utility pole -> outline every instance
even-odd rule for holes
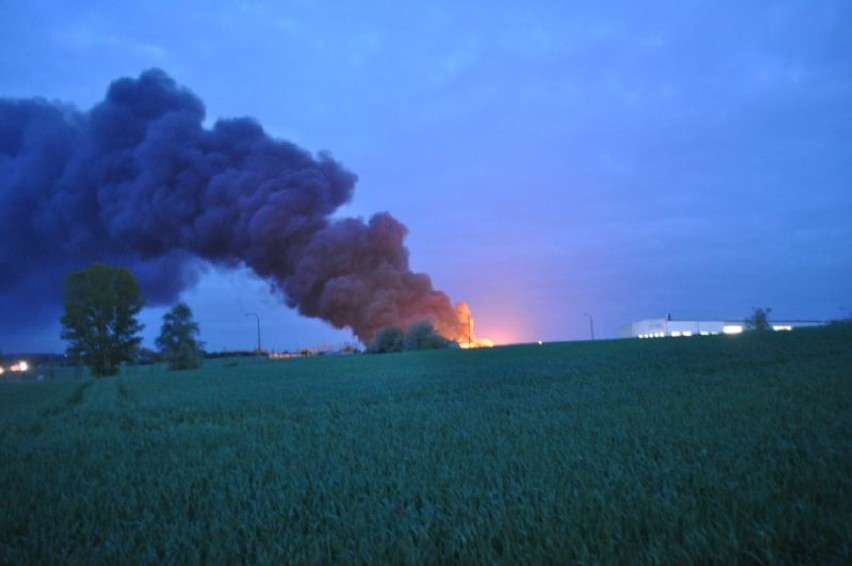
[[[257,343],[256,356],[259,356],[261,351],[261,345],[260,322],[260,316],[256,313],[251,312],[249,313],[245,313],[246,316],[252,316],[256,317],[257,321]]]
[[[594,336],[594,326],[593,319],[592,315],[584,311],[583,315],[589,318],[590,336],[592,341],[594,341],[595,337]]]

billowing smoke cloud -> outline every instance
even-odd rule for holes
[[[320,318],[339,328],[348,327],[365,343],[380,327],[430,319],[444,336],[466,340],[467,324],[445,294],[433,288],[429,276],[409,270],[405,227],[387,213],[376,214],[366,222],[360,219],[333,220],[329,216],[352,197],[356,176],[325,154],[314,156],[289,142],[271,139],[255,121],[246,118],[217,121],[210,129],[203,127],[205,109],[201,101],[160,70],[149,70],[136,79],[122,78],[111,85],[105,99],[88,112],[42,100],[0,100],[0,316],[5,324],[32,325],[57,317],[61,310],[61,283],[68,271],[99,261],[130,267],[151,304],[171,303],[196,280],[199,267],[205,262],[231,266],[245,264],[282,293],[288,305],[307,316]]]

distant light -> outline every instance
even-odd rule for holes
[[[739,334],[743,332],[743,325],[723,325],[723,333],[731,335],[735,334]]]
[[[638,338],[643,339],[662,338],[666,336],[666,334],[662,332],[654,332],[652,333],[644,333],[638,334]],[[678,335],[673,332],[672,336]]]
[[[538,345],[542,345],[543,343],[540,339],[538,342]]]
[[[690,331],[683,331],[682,334],[682,336],[686,337],[690,337],[694,334]]]
[[[790,325],[773,325],[772,328],[775,331],[790,331],[792,330],[792,326]]]
[[[1,375],[5,372],[4,368],[0,367],[0,375]]]
[[[701,331],[700,334],[702,336],[707,336],[711,333],[707,331]]]
[[[26,361],[19,361],[18,364],[15,364],[9,367],[10,371],[15,372],[26,372],[29,368],[29,367]]]
[[[671,334],[672,337],[680,337],[682,336],[682,332],[680,331],[672,331]]]

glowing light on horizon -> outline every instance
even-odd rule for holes
[[[723,333],[727,335],[731,335],[738,334],[742,333],[744,329],[742,325],[723,325]]]
[[[458,346],[462,349],[492,348],[494,345],[491,340],[485,339],[479,339],[469,342],[460,342]]]
[[[453,331],[455,335],[443,335],[447,338],[457,343],[460,348],[467,349],[489,347],[493,347],[493,343],[490,339],[477,338],[474,329],[474,321],[468,305],[463,302],[456,304],[456,316],[458,323],[457,327]],[[461,333],[459,329],[465,329]]]
[[[29,370],[29,366],[27,362],[22,360],[15,364],[9,366],[9,371],[14,372],[25,372]],[[0,368],[0,375],[4,372],[3,368]]]
[[[472,335],[474,339],[485,343],[485,347],[498,346],[534,342],[538,339],[531,339],[526,321],[515,313],[507,312],[503,310],[489,309],[490,317],[483,317],[483,322],[481,326],[477,326],[488,339],[479,339],[476,332]],[[480,322],[478,317],[475,322]],[[496,317],[495,312],[499,313]]]

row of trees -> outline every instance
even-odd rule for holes
[[[368,348],[368,353],[385,353],[448,348],[455,344],[437,333],[431,322],[424,320],[411,325],[406,333],[400,327],[386,327],[377,332]]]
[[[144,327],[136,318],[144,305],[144,299],[134,277],[127,269],[96,263],[82,270],[71,272],[64,281],[64,313],[61,319],[62,338],[69,342],[68,353],[79,358],[89,367],[95,376],[114,375],[122,362],[134,361],[142,339],[137,335]],[[201,365],[203,344],[198,340],[200,330],[188,305],[180,302],[164,315],[160,334],[155,341],[162,357],[172,369],[181,370],[195,368]],[[398,327],[387,327],[377,332],[367,350],[371,353],[383,353],[447,348],[453,345],[451,341],[438,334],[429,320],[414,323],[405,331]],[[744,322],[747,329],[760,331],[771,328],[768,318],[772,308],[756,308]]]
[[[144,306],[144,299],[134,277],[127,269],[96,263],[87,268],[72,272],[65,278],[63,290],[65,311],[61,319],[62,330],[61,335],[69,344],[67,351],[87,365],[95,376],[116,375],[122,362],[134,361],[140,349],[142,324],[136,318]],[[202,344],[198,339],[200,331],[189,306],[184,303],[179,303],[164,315],[160,334],[155,342],[163,359],[167,361],[172,369],[181,370],[198,367],[202,360]],[[382,353],[447,348],[454,344],[437,333],[430,321],[422,321],[411,325],[406,332],[397,327],[384,328],[377,333],[367,350],[372,353]]]
[[[138,334],[144,327],[136,318],[144,305],[144,299],[134,277],[127,269],[96,263],[82,270],[71,272],[65,279],[63,289],[64,313],[61,319],[61,337],[69,342],[68,353],[81,359],[97,377],[117,374],[120,363],[133,361],[142,340]],[[172,369],[189,369],[200,366],[202,343],[198,341],[199,329],[190,309],[185,303],[179,303],[164,315],[163,324],[156,345]]]

